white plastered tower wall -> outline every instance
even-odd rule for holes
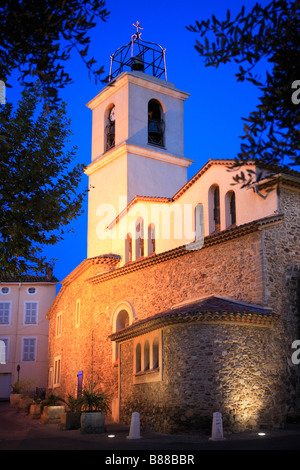
[[[109,237],[109,231],[104,228],[125,208],[136,195],[170,197],[187,182],[187,168],[192,162],[184,157],[183,112],[183,104],[188,94],[175,88],[174,84],[141,72],[124,72],[108,85],[93,99],[86,105],[93,111],[92,140],[92,161],[86,170],[89,180],[88,223],[88,258],[112,252],[112,241]],[[148,143],[148,104],[151,99],[157,100],[160,104],[165,125],[163,145],[157,146]],[[106,151],[105,118],[113,105],[115,109],[115,145]]]

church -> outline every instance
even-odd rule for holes
[[[86,171],[89,181],[87,258],[62,281],[62,286],[48,313],[49,335],[48,392],[63,396],[80,394],[83,383],[98,382],[111,398],[111,419],[129,425],[132,412],[139,412],[143,428],[169,433],[211,426],[213,412],[222,412],[224,429],[232,431],[279,427],[299,416],[299,365],[293,361],[293,344],[299,338],[300,288],[300,174],[292,171],[271,177],[267,173],[260,181],[243,188],[234,184],[230,160],[210,160],[188,181],[187,170],[192,161],[184,157],[183,115],[184,101],[190,96],[167,79],[164,49],[159,45],[143,41],[138,23],[137,31],[126,46],[120,48],[111,57],[110,81],[87,105],[92,113],[92,157]],[[250,162],[243,170],[252,174],[258,171]]]

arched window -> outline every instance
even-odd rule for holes
[[[159,341],[156,337],[153,342],[153,369],[158,369],[159,367]]]
[[[126,237],[125,246],[125,262],[127,263],[132,261],[132,237],[130,233],[128,233]]]
[[[140,372],[141,370],[141,345],[139,342],[136,347],[136,373]]]
[[[162,118],[162,108],[160,102],[154,99],[151,99],[148,104],[148,143],[161,146],[164,146],[164,122]]]
[[[155,253],[155,226],[153,223],[148,226],[148,255]]]
[[[117,316],[116,321],[116,332],[121,330],[125,328],[129,325],[129,316],[127,310],[123,309],[124,310],[120,310]],[[118,343],[116,343],[115,360],[118,360],[119,356],[119,347]]]
[[[133,365],[133,380],[135,384],[154,382],[161,381],[162,379],[163,368],[162,351],[162,330],[150,332],[135,339],[133,339],[133,352],[134,356]]]
[[[139,218],[136,224],[136,259],[138,259],[144,256],[144,223],[142,218]]]
[[[7,363],[8,353],[7,355],[8,349],[8,339],[6,338],[0,338],[0,364],[5,364]]]
[[[220,230],[220,192],[219,187],[218,185],[214,185],[210,187],[209,192],[209,232],[211,233],[216,232]]]
[[[116,321],[116,331],[120,331],[122,329],[126,328],[129,324],[129,316],[127,310],[123,309],[118,314]]]
[[[236,209],[235,192],[233,191],[228,191],[225,197],[225,202],[226,222],[226,228],[232,226],[236,225]]]
[[[111,104],[106,111],[105,116],[105,147],[104,151],[106,151],[115,146],[115,106]]]
[[[111,320],[112,332],[114,333],[123,329],[132,324],[135,318],[135,312],[133,306],[129,302],[124,300],[117,304],[114,309],[111,315]],[[118,360],[118,345],[115,341],[112,344],[112,361],[113,363]]]
[[[149,341],[147,340],[144,345],[144,371],[145,371],[149,370],[150,366],[150,352]]]
[[[220,195],[219,188],[217,185],[216,188],[214,190],[214,215],[215,231],[219,231],[220,229]]]

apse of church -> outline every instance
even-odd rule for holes
[[[63,280],[61,289],[48,314],[50,322],[49,345],[49,390],[61,395],[76,394],[80,385],[97,379],[111,397],[112,419],[129,424],[132,411],[140,412],[142,426],[165,432],[210,426],[213,412],[222,412],[225,430],[258,429],[262,425],[279,426],[289,417],[298,413],[298,368],[290,362],[292,344],[298,334],[296,294],[300,265],[299,242],[300,212],[300,179],[298,173],[278,175],[271,179],[266,176],[258,185],[242,189],[232,185],[232,172],[228,172],[229,160],[210,160],[188,181],[187,170],[193,163],[184,153],[183,118],[184,103],[190,94],[176,88],[167,76],[165,48],[143,40],[141,27],[138,23],[130,42],[116,51],[111,58],[110,81],[88,104],[92,114],[92,159],[86,171],[89,181],[88,234],[88,257]],[[61,325],[60,335],[55,334],[58,317]],[[51,373],[60,364],[59,375]],[[250,163],[247,168],[256,171]]]

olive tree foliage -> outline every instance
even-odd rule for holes
[[[246,80],[258,88],[260,92],[259,102],[248,117],[244,117],[244,133],[241,137],[240,151],[235,157],[234,169],[239,168],[252,160],[261,171],[257,173],[240,171],[234,179],[236,183],[240,183],[244,186],[260,179],[264,173],[263,168],[274,174],[283,170],[290,170],[300,163],[300,10],[299,1],[283,0],[274,0],[264,7],[258,2],[247,14],[244,5],[235,18],[231,18],[231,13],[228,9],[226,19],[220,20],[213,15],[210,19],[201,21],[187,27],[188,30],[199,34],[194,47],[204,59],[206,65],[215,67],[232,62],[237,64],[236,80],[242,82]],[[266,63],[265,72],[262,77],[257,72],[257,65]]]
[[[65,232],[71,230],[68,223],[81,214],[85,191],[78,193],[77,189],[82,177],[84,165],[78,164],[74,166],[75,148],[66,149],[71,133],[64,103],[54,112],[45,112],[45,103],[36,87],[35,93],[25,89],[15,111],[11,103],[1,104],[0,121],[0,276],[4,273],[14,278],[22,274],[38,274],[45,270],[49,262],[43,255],[43,247],[53,245],[63,238]]]
[[[98,19],[105,21],[110,13],[105,9],[105,0],[2,0],[0,4],[0,80],[9,88],[12,74],[17,73],[24,90],[16,109],[0,97],[0,275],[15,277],[24,274],[38,274],[45,270],[49,262],[43,254],[44,248],[48,245],[53,245],[63,238],[65,232],[70,230],[70,222],[82,212],[82,204],[87,191],[77,191],[82,178],[84,165],[74,163],[75,147],[68,151],[68,143],[71,133],[65,105],[60,97],[60,90],[73,81],[66,70],[66,66],[74,51],[79,54],[90,75],[96,82],[101,79],[104,69],[96,65],[96,60],[89,56],[90,32],[96,25]]]
[[[9,78],[14,70],[18,70],[21,82],[28,88],[34,87],[37,79],[41,84],[43,96],[48,108],[59,106],[59,89],[63,88],[72,81],[64,66],[75,50],[80,54],[90,74],[97,82],[104,71],[103,67],[97,68],[95,57],[89,57],[90,30],[96,26],[96,19],[106,20],[109,12],[105,9],[105,0],[2,0],[0,6],[0,79],[9,87]]]

